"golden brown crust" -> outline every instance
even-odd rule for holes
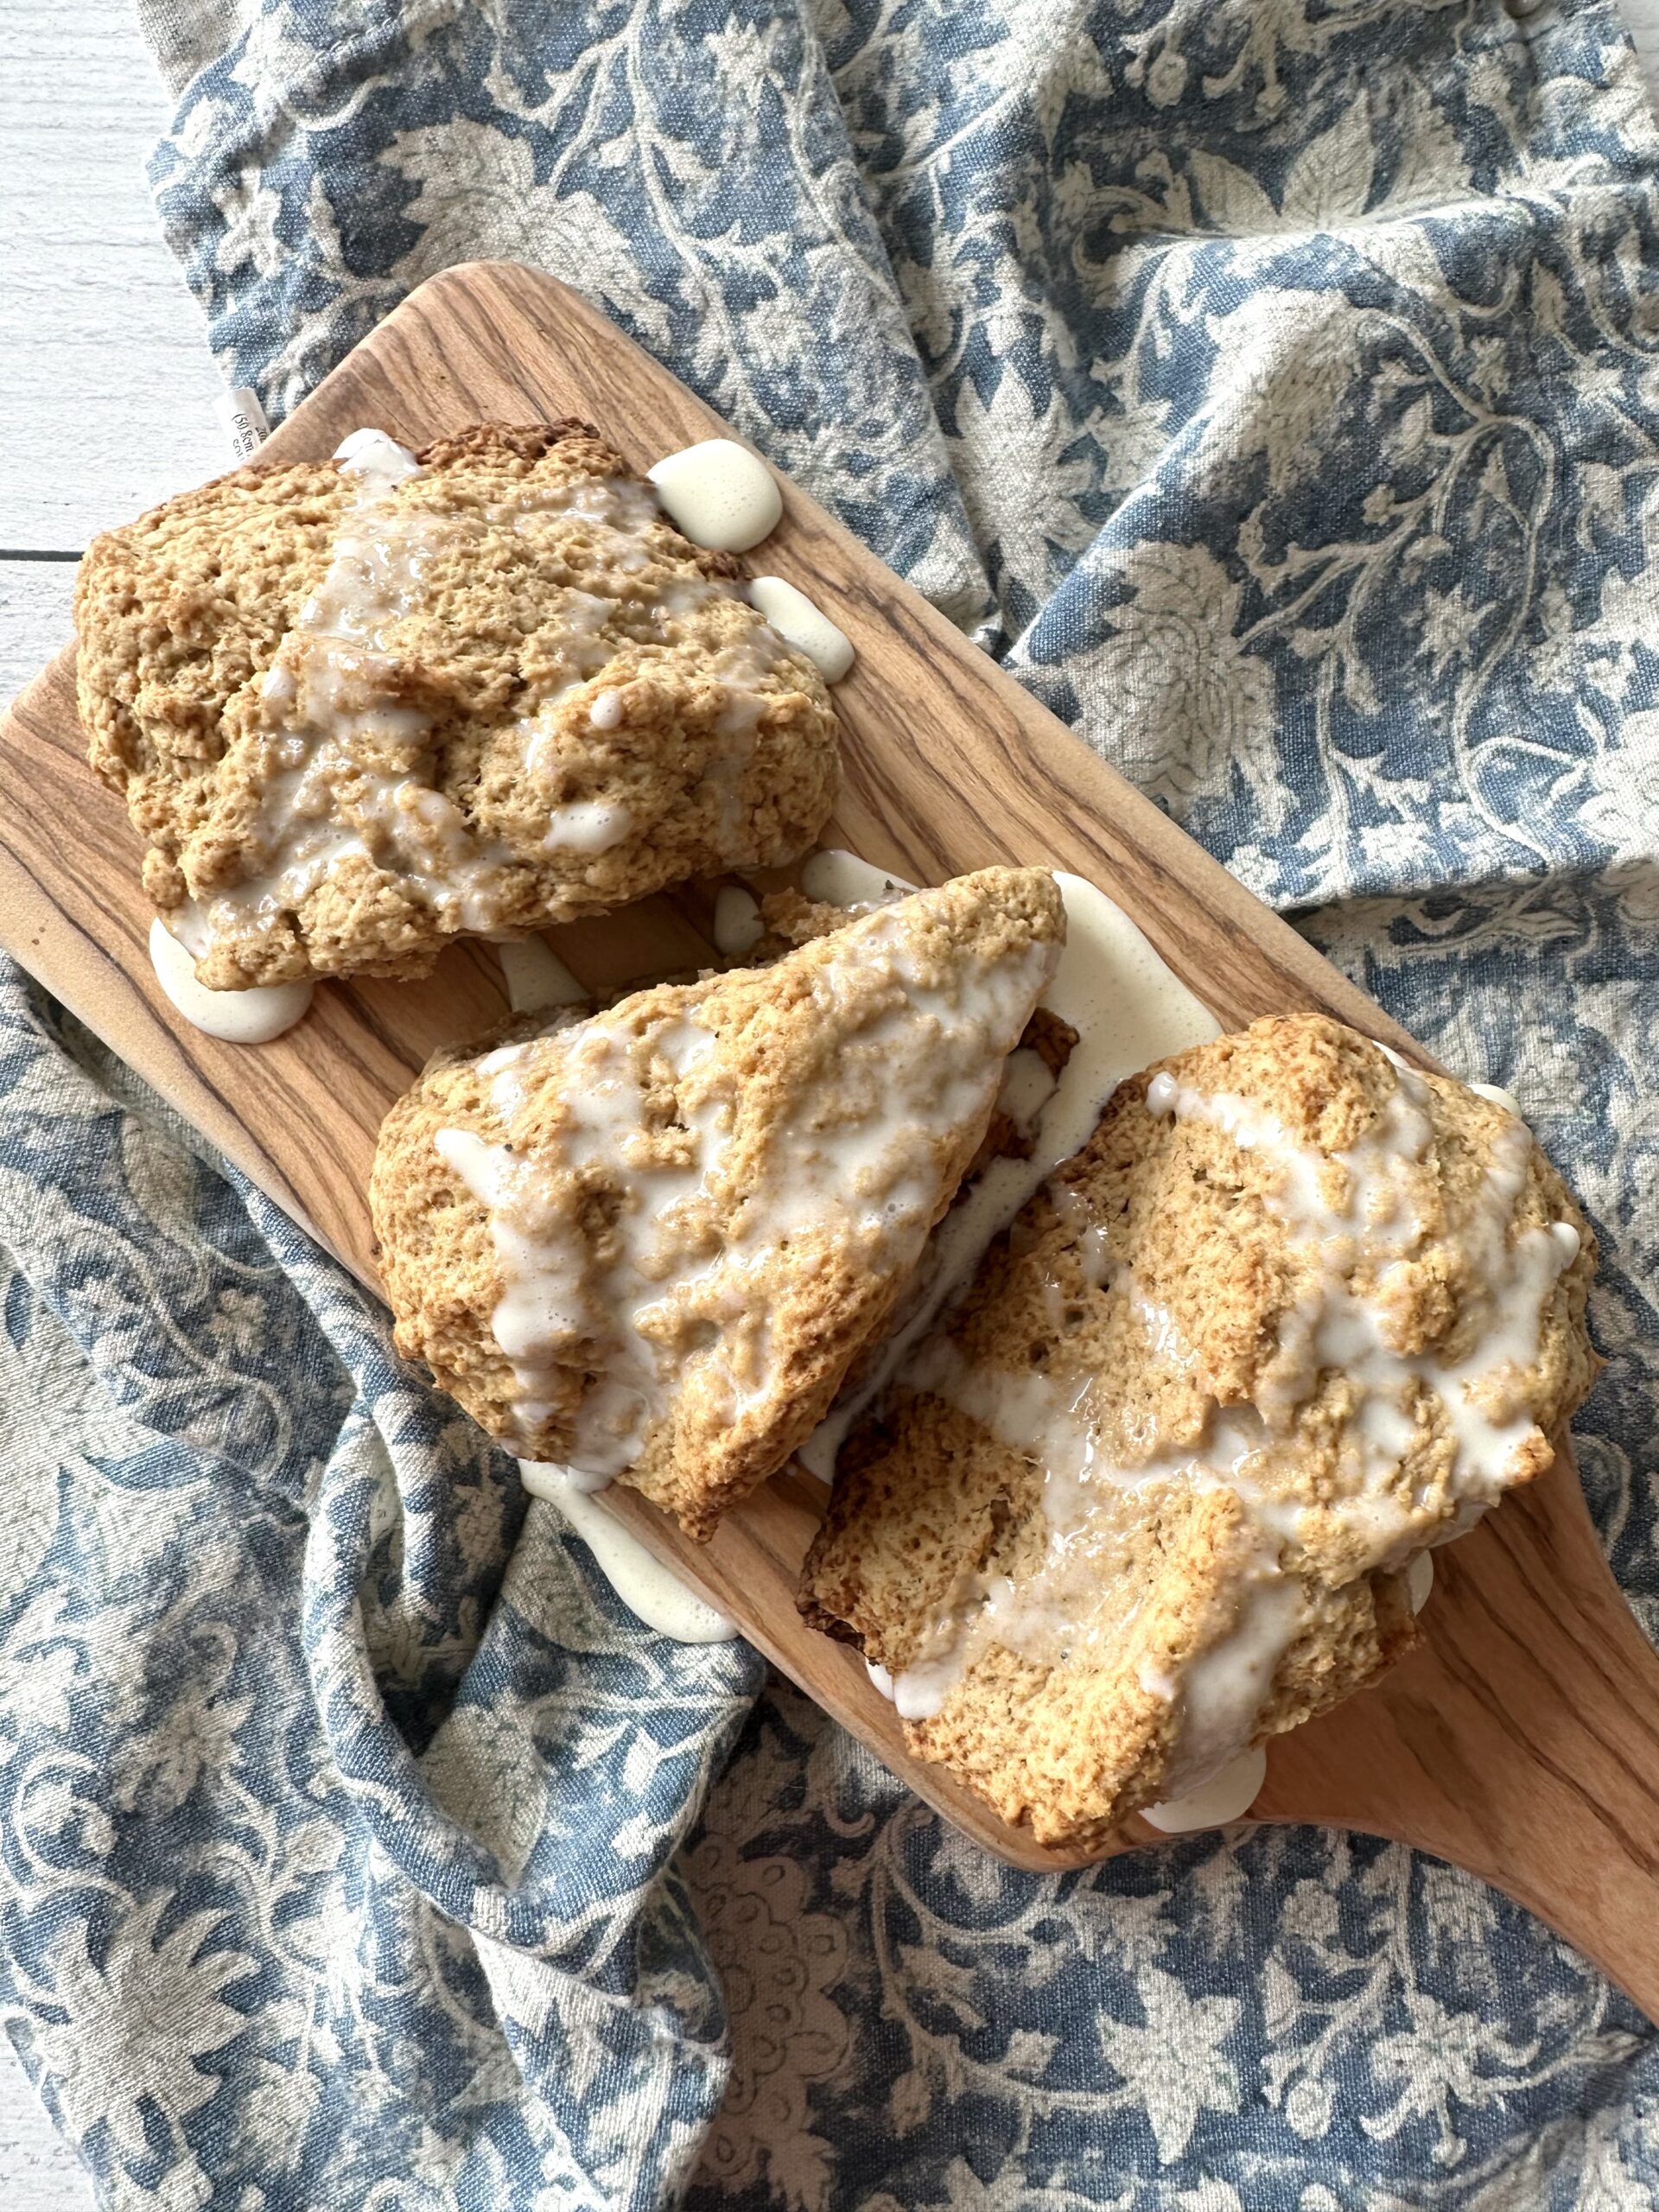
[[[673,607],[676,582],[728,582],[741,573],[731,556],[695,549],[661,516],[644,530],[639,563],[619,569],[603,536],[576,511],[528,531],[512,525],[513,506],[582,483],[632,485],[626,466],[589,424],[569,421],[538,425],[479,424],[423,448],[423,474],[396,487],[395,514],[434,532],[412,602],[391,629],[375,702],[414,709],[429,724],[430,756],[419,771],[492,855],[489,927],[518,931],[604,909],[719,866],[780,863],[804,849],[830,810],[837,775],[835,720],[819,674],[803,656],[782,648],[753,687],[763,696],[750,760],[728,789],[703,775],[720,754],[728,657],[764,626],[747,601],[722,590]],[[94,541],[77,582],[78,693],[92,767],[123,796],[146,849],[143,882],[162,912],[232,890],[250,874],[264,796],[275,784],[283,710],[264,696],[264,680],[325,578],[358,483],[333,462],[248,465]],[[372,824],[367,851],[345,855],[283,915],[220,935],[197,969],[211,988],[238,988],[321,973],[422,974],[459,926],[378,861]],[[550,809],[598,802],[626,810],[632,831],[605,850],[547,849]],[[594,597],[609,610],[584,636],[608,651],[600,665],[563,658],[571,608],[590,619]],[[620,693],[620,725],[596,730],[588,712],[601,690]],[[528,767],[523,718],[538,709],[548,736]]]
[[[570,1456],[572,1424],[594,1376],[579,1366],[565,1370],[547,1416],[526,1430],[515,1374],[496,1343],[491,1323],[505,1287],[486,1209],[434,1146],[439,1130],[461,1130],[551,1160],[566,1114],[561,1078],[585,1025],[547,1034],[517,1075],[527,1099],[508,1128],[478,1057],[441,1056],[385,1118],[371,1182],[371,1205],[400,1351],[421,1360],[481,1424],[524,1458],[563,1461]],[[833,1096],[849,1040],[867,1037],[894,1001],[874,963],[866,979],[841,933],[815,939],[772,966],[635,993],[601,1018],[638,1041],[665,1143],[712,1103],[731,1112],[710,1242],[711,1254],[731,1243],[751,1195],[770,1185],[787,1129]],[[732,1501],[776,1471],[817,1424],[859,1349],[884,1327],[910,1268],[868,1237],[797,1236],[788,1249],[772,1249],[753,1274],[750,1320],[766,1324],[766,1382],[734,1413],[729,1389],[694,1366],[626,1478],[704,1539]],[[923,894],[895,910],[915,971],[954,989],[1035,947],[1058,948],[1064,915],[1053,880],[1039,871],[991,869]],[[692,1078],[679,1077],[652,1052],[667,1027],[690,1019],[718,1037],[717,1050]],[[987,1118],[983,1111],[935,1146],[936,1217],[944,1209],[979,1145]],[[582,1196],[602,1222],[604,1192],[591,1180]],[[705,1319],[688,1309],[682,1334],[693,1342]],[[818,988],[838,962],[833,991]]]
[[[948,1326],[946,1359],[990,1375],[1014,1415],[1033,1374],[1048,1377],[1060,1404],[1086,1404],[1103,1510],[1091,1540],[1083,1631],[1065,1662],[989,1641],[933,1716],[906,1726],[912,1749],[948,1766],[1045,1843],[1097,1844],[1128,1811],[1161,1796],[1180,1713],[1165,1689],[1236,1622],[1247,1536],[1236,1497],[1166,1474],[1120,1488],[1103,1471],[1167,1465],[1213,1436],[1217,1410],[1272,1405],[1285,1315],[1309,1292],[1309,1260],[1272,1202],[1279,1174],[1265,1149],[1245,1150],[1210,1121],[1154,1114],[1147,1102],[1151,1071],[1119,1086],[1091,1139],[992,1250]],[[940,1617],[1000,1575],[1030,1587],[1048,1540],[1039,1466],[949,1396],[949,1382],[895,1391],[842,1452],[830,1509],[803,1573],[802,1612],[894,1673],[925,1659]],[[1266,1496],[1306,1508],[1280,1563],[1300,1580],[1306,1620],[1274,1671],[1257,1735],[1289,1728],[1370,1681],[1414,1640],[1401,1576],[1382,1569],[1342,1506],[1352,1493],[1357,1400],[1348,1376],[1325,1369],[1250,1476]],[[1396,1077],[1380,1050],[1337,1023],[1311,1016],[1262,1023],[1162,1064],[1194,1091],[1253,1100],[1300,1147],[1340,1153],[1372,1130]],[[1383,1292],[1396,1348],[1452,1361],[1467,1355],[1484,1306],[1459,1243],[1510,1116],[1459,1084],[1426,1077],[1432,1140],[1414,1192],[1427,1237]],[[1599,1364],[1584,1326],[1594,1239],[1554,1169],[1533,1145],[1522,1178],[1510,1234],[1567,1221],[1583,1241],[1546,1298],[1535,1361],[1506,1377],[1497,1417],[1531,1416],[1504,1478],[1523,1481],[1548,1464],[1548,1442],[1586,1395]],[[1386,1501],[1407,1550],[1452,1532],[1457,1513],[1453,1442],[1430,1392]]]

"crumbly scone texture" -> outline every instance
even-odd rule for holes
[[[849,908],[806,899],[798,890],[788,889],[766,894],[760,902],[765,932],[748,957],[753,965],[774,960],[785,951],[835,932],[874,908],[867,904]],[[1033,1052],[1057,1081],[1078,1041],[1078,1032],[1045,1006],[1036,1007],[1020,1040],[1020,1050]],[[1036,1128],[1019,1122],[998,1103],[981,1147],[963,1180],[965,1185],[994,1159],[1032,1157]],[[903,1315],[894,1316],[894,1327],[902,1325]]]
[[[1146,1103],[1152,1069],[1119,1086],[1092,1137],[993,1249],[946,1329],[956,1354],[1017,1389],[1035,1373],[1088,1408],[1100,1464],[1128,1471],[1200,1443],[1220,1409],[1271,1403],[1282,1369],[1281,1321],[1309,1288],[1309,1262],[1267,1200],[1276,1170],[1208,1121],[1154,1115]],[[1164,1689],[1234,1624],[1251,1535],[1235,1494],[1157,1478],[1123,1488],[1108,1481],[1071,1580],[1063,1657],[1011,1649],[988,1635],[934,1717],[906,1724],[912,1750],[953,1769],[1010,1821],[1026,1821],[1042,1842],[1095,1847],[1131,1811],[1161,1797],[1180,1713]],[[895,1674],[916,1662],[941,1617],[1002,1574],[1029,1585],[1047,1547],[1040,1469],[957,1405],[928,1390],[899,1389],[849,1441],[801,1586],[803,1614]],[[1402,1575],[1383,1572],[1335,1508],[1352,1484],[1356,1394],[1348,1376],[1325,1369],[1261,1466],[1271,1494],[1307,1508],[1280,1565],[1301,1579],[1306,1620],[1278,1665],[1257,1725],[1257,1739],[1297,1725],[1373,1680],[1415,1638]],[[1379,1048],[1332,1020],[1308,1016],[1265,1021],[1161,1064],[1194,1090],[1255,1100],[1300,1145],[1330,1154],[1348,1150],[1372,1128],[1395,1074]],[[1458,1241],[1509,1116],[1456,1082],[1427,1076],[1433,1137],[1412,1192],[1428,1235],[1384,1287],[1395,1345],[1454,1361],[1471,1348],[1483,1306]],[[1511,1230],[1570,1221],[1583,1243],[1547,1298],[1534,1363],[1506,1371],[1494,1417],[1526,1417],[1509,1479],[1527,1480],[1550,1464],[1550,1440],[1586,1395],[1599,1366],[1584,1324],[1595,1241],[1554,1170],[1533,1144]],[[1414,1549],[1455,1530],[1454,1443],[1437,1395],[1425,1389],[1392,1498]]]
[[[779,1469],[818,1422],[859,1350],[884,1327],[912,1264],[866,1224],[795,1230],[755,1251],[753,1206],[775,1191],[789,1134],[804,1118],[855,1115],[861,1094],[847,1072],[880,1096],[880,1041],[899,1000],[888,971],[848,957],[865,923],[854,922],[763,967],[639,991],[587,1022],[568,1023],[537,1038],[513,1071],[522,1101],[504,1121],[495,1077],[477,1055],[441,1054],[385,1120],[370,1185],[372,1213],[400,1351],[421,1360],[483,1427],[524,1459],[568,1461],[578,1412],[603,1375],[575,1354],[544,1386],[541,1414],[527,1424],[518,1379],[496,1341],[492,1321],[506,1287],[486,1208],[439,1153],[439,1131],[465,1131],[546,1167],[544,1187],[597,1262],[606,1258],[628,1189],[603,1162],[568,1173],[560,1140],[570,1120],[566,1077],[585,1033],[600,1020],[619,1037],[646,1099],[646,1129],[632,1153],[634,1163],[682,1158],[688,1128],[716,1118],[728,1133],[692,1227],[711,1266],[745,1241],[751,1255],[743,1310],[669,1299],[653,1318],[660,1367],[674,1385],[626,1479],[704,1540],[728,1505]],[[1064,911],[1053,880],[1042,871],[993,868],[919,894],[868,922],[899,925],[912,972],[945,992],[969,988],[976,975],[1033,953],[1033,1004],[1064,939]],[[991,1098],[982,1112],[931,1145],[938,1220],[984,1138]],[[690,1074],[677,1069],[671,1040],[690,1025],[717,1040]]]
[[[835,717],[821,676],[732,590],[696,590],[740,576],[732,556],[696,549],[658,513],[620,548],[582,506],[550,513],[567,490],[637,484],[625,463],[590,425],[568,421],[526,426],[481,424],[421,449],[422,473],[397,486],[384,512],[414,554],[406,604],[377,636],[374,662],[334,693],[359,724],[327,780],[327,814],[355,842],[282,911],[219,924],[196,972],[209,988],[232,988],[352,971],[407,976],[423,973],[452,934],[528,929],[607,909],[721,866],[779,864],[805,849],[830,810],[838,774]],[[361,493],[360,482],[333,461],[244,467],[95,540],[77,580],[78,694],[92,767],[124,797],[144,844],[143,883],[163,916],[257,879],[269,857],[269,811],[293,749],[284,701],[265,687],[281,652],[289,656]],[[467,925],[387,860],[385,779],[399,781],[397,835],[421,839],[435,877],[453,869],[457,825],[487,856]],[[587,804],[623,809],[629,834],[601,850],[548,846],[550,809]],[[728,675],[736,661],[758,702],[747,760],[730,772]],[[590,709],[602,691],[620,695],[615,727],[595,728]],[[455,810],[417,804],[427,787]]]

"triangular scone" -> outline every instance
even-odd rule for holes
[[[894,1691],[913,1751],[944,1764],[1045,1843],[1095,1845],[1135,1808],[1185,1793],[1254,1741],[1324,1709],[1377,1675],[1413,1638],[1401,1569],[1549,1463],[1550,1442],[1594,1378],[1583,1312],[1595,1254],[1590,1230],[1522,1122],[1455,1082],[1414,1073],[1336,1022],[1312,1016],[1258,1023],[1120,1085],[1089,1145],[1039,1192],[841,1457],[830,1516],[807,1560],[801,1610],[821,1628],[857,1642]]]
[[[822,1416],[855,1355],[880,1328],[982,1140],[1004,1067],[1058,960],[1065,918],[1053,879],[1037,870],[988,869],[868,913],[765,968],[639,992],[600,1014],[479,1058],[435,1065],[385,1120],[370,1195],[399,1344],[518,1455],[629,1481],[704,1539],[728,1505],[780,1467]]]
[[[421,975],[453,937],[501,934],[606,911],[697,874],[790,860],[808,847],[832,806],[838,770],[836,721],[820,673],[748,604],[733,557],[690,544],[616,453],[585,423],[480,424],[410,454],[373,434],[334,461],[250,464],[93,541],[77,579],[78,696],[93,769],[121,794],[147,849],[143,885],[210,988],[232,990],[321,974]]]

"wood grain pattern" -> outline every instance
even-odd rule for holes
[[[1659,1669],[1603,1563],[1569,1463],[1457,1547],[1432,1610],[1433,1643],[1380,1689],[1273,1747],[1259,1817],[1338,1821],[1427,1846],[1498,1882],[1573,1939],[1651,2011],[1659,2011]],[[923,881],[997,861],[1055,864],[1089,876],[1132,912],[1172,965],[1229,1027],[1264,1013],[1320,1007],[1411,1051],[1404,1033],[798,490],[785,486],[785,519],[766,549],[766,567],[800,582],[854,638],[861,660],[837,695],[846,737],[846,791],[827,837]],[[325,986],[308,1022],[251,1054],[180,1028],[149,974],[133,843],[119,805],[84,770],[67,657],[53,664],[0,728],[0,938],[364,1281],[374,1281],[364,1186],[379,1116],[435,1045],[486,1027],[504,1006],[494,957],[483,947],[454,948],[429,983]],[[372,422],[414,443],[474,419],[579,413],[598,421],[638,464],[725,426],[584,302],[535,271],[478,264],[435,278],[365,341],[270,443],[272,459],[327,453],[347,429]],[[894,1718],[852,1653],[804,1629],[791,1602],[798,1564],[822,1508],[821,1487],[794,1471],[760,1491],[700,1551],[627,1491],[609,1494],[619,1516],[741,1622],[761,1649],[958,1826],[1014,1864],[1051,1869],[1078,1862],[999,1823],[947,1777],[908,1758]],[[690,957],[708,944],[709,887],[548,934],[578,976],[601,987]],[[1162,1839],[1132,1821],[1121,1847]]]

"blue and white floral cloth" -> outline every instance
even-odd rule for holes
[[[108,2206],[226,2212],[567,2212],[672,2204],[764,2212],[1575,2207],[1596,2212],[1659,2203],[1659,2036],[1567,1948],[1474,1880],[1395,1847],[1313,1829],[1188,1842],[1057,1881],[1010,1872],[959,1840],[741,1646],[680,1649],[641,1630],[476,1433],[392,1357],[381,1312],[13,970],[1,982],[0,2002],[9,2032]],[[1578,1426],[1586,1483],[1632,1604],[1659,1626],[1656,1152],[1659,1152],[1659,146],[1617,16],[1600,3],[1517,22],[1486,0],[140,0],[179,107],[155,182],[227,373],[280,415],[416,281],[459,257],[516,255],[576,283],[842,517],[1456,1066],[1512,1085],[1599,1223],[1606,1256],[1592,1318],[1610,1370]]]

